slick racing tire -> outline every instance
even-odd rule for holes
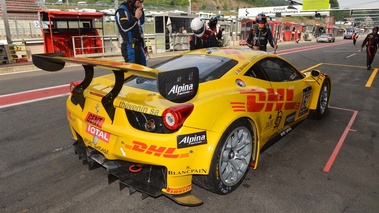
[[[214,153],[211,164],[209,175],[205,176],[194,176],[194,183],[199,186],[217,194],[228,194],[235,190],[243,181],[247,174],[250,167],[251,158],[255,155],[256,145],[257,141],[256,130],[252,123],[245,119],[239,119],[229,126],[222,136]]]
[[[317,106],[317,109],[312,112],[311,117],[318,120],[322,118],[327,112],[329,107],[330,95],[331,91],[330,90],[331,88],[330,83],[331,82],[327,79],[326,78],[322,85],[319,95]]]

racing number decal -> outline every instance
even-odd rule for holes
[[[299,117],[300,116],[304,114],[308,111],[309,107],[308,109],[309,104],[309,100],[311,93],[311,89],[312,89],[309,85],[309,87],[303,89],[303,96],[301,105],[299,113]]]

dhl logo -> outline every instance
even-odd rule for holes
[[[142,142],[134,141],[132,146],[128,145],[126,145],[126,148],[132,150],[154,156],[168,158],[184,158],[189,157],[189,153],[179,154],[175,154],[175,151],[178,149],[171,147],[160,146],[152,145],[148,145]]]
[[[300,103],[293,100],[294,98],[294,89],[290,88],[286,89],[278,89],[275,93],[275,89],[270,88],[266,91],[259,89],[253,89],[249,91],[241,91],[241,94],[247,94],[247,98],[246,102],[230,102],[231,105],[234,112],[260,112],[263,110],[267,112],[275,111],[286,110],[298,109],[300,107]]]

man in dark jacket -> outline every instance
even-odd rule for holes
[[[199,48],[215,47],[219,47],[218,41],[215,35],[209,30],[205,29],[205,27],[204,23],[201,18],[197,17],[199,18],[194,18],[191,22],[191,28],[193,32],[193,34],[189,39],[190,46],[190,50],[201,49]]]
[[[261,13],[257,15],[256,19],[256,23],[258,23],[258,26],[253,26],[253,28],[250,32],[248,37],[246,41],[248,46],[254,50],[258,50],[265,51],[267,50],[267,43],[269,43],[272,48],[277,49],[278,46],[274,41],[271,30],[266,26],[267,20],[265,14]]]
[[[122,37],[123,41],[121,45],[121,52],[125,62],[135,63],[147,66],[146,65],[146,51],[145,44],[143,36],[142,27],[145,21],[145,17],[142,6],[143,0],[126,0],[122,3],[121,3],[115,14],[115,19],[120,33]]]
[[[218,18],[216,17],[211,17],[208,23],[208,28],[216,37],[220,47],[224,46],[223,45],[223,34],[224,28],[220,29],[220,26],[218,24]]]
[[[379,38],[378,31],[379,27],[374,27],[372,33],[369,33],[364,40],[361,46],[361,48],[360,50],[362,51],[364,46],[366,46],[367,62],[367,70],[369,70],[371,69],[371,65],[374,59],[375,55],[376,54],[379,42]]]

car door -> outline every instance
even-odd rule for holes
[[[265,129],[265,135],[270,136],[270,135],[274,136],[278,134],[283,135],[287,134],[291,130],[291,126],[299,120],[304,118],[308,115],[310,102],[308,101],[311,94],[312,87],[304,81],[304,76],[296,68],[286,61],[280,58],[272,57],[263,59],[257,63],[260,66],[271,86],[268,90],[266,111],[270,113],[268,124]]]

